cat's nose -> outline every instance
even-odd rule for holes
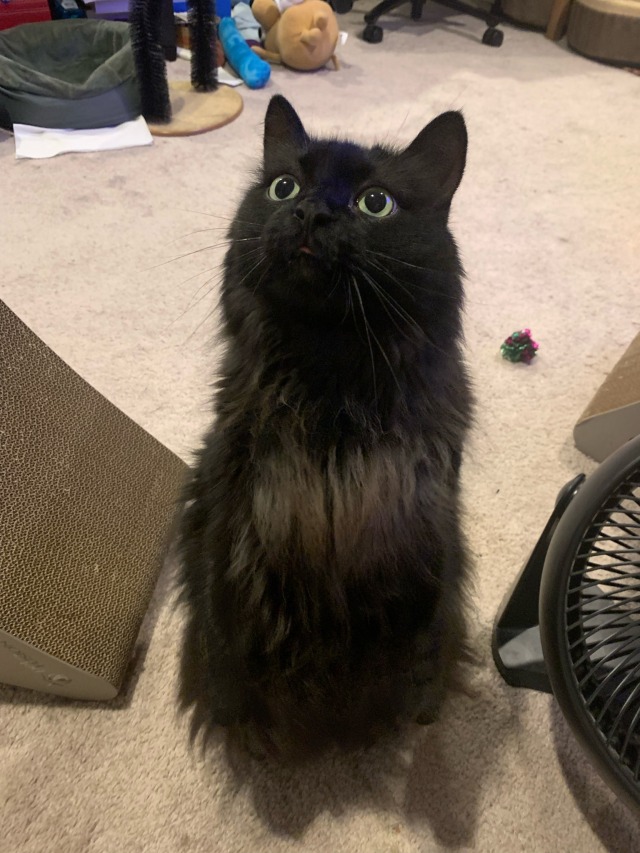
[[[308,199],[300,201],[293,211],[294,216],[301,221],[306,228],[319,226],[328,223],[331,218],[331,214],[327,205],[321,202],[313,201]]]

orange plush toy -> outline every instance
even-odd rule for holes
[[[295,70],[308,71],[319,69],[331,60],[335,68],[339,67],[335,51],[339,37],[339,30],[337,20],[332,8],[325,0],[253,0],[251,10],[263,31],[263,47],[252,47],[258,55],[272,63],[282,63]]]

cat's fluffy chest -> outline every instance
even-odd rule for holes
[[[335,447],[319,457],[303,446],[290,446],[284,452],[272,452],[258,458],[252,467],[251,513],[254,526],[265,552],[275,558],[298,551],[309,565],[321,569],[329,562],[338,563],[345,573],[365,571],[367,566],[381,558],[380,538],[395,539],[394,528],[409,513],[415,491],[418,460],[412,458],[411,450],[396,446],[369,453],[354,447],[339,458]],[[376,552],[371,552],[370,545],[376,539]]]
[[[301,422],[295,410],[280,408],[280,415],[261,425],[256,411],[245,420],[245,432],[226,429],[230,440],[246,448],[246,464],[236,469],[236,491],[244,496],[246,503],[243,519],[248,520],[269,564],[296,567],[296,560],[308,568],[324,573],[329,565],[342,578],[359,577],[381,563],[390,571],[405,558],[413,561],[415,553],[424,544],[403,535],[407,528],[436,524],[441,511],[439,490],[452,474],[449,448],[436,436],[418,434],[412,442],[393,434],[354,438],[358,431],[354,428],[349,440],[340,440],[339,434],[320,443],[316,434]],[[239,552],[231,554],[232,567],[241,558],[244,536],[237,536]]]

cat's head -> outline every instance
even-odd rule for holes
[[[265,118],[263,166],[257,182],[248,192],[230,234],[235,244],[226,261],[237,274],[231,277],[282,310],[332,322],[363,313],[375,326],[422,324],[427,313],[460,309],[460,269],[456,249],[447,227],[449,208],[465,168],[467,133],[461,113],[445,112],[425,127],[408,147],[401,151],[381,146],[363,147],[351,142],[309,137],[293,107],[281,96],[272,97]]]

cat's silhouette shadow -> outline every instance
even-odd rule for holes
[[[470,678],[470,691],[453,694],[443,709],[441,720],[428,728],[416,727],[372,748],[353,754],[331,754],[298,768],[288,768],[250,758],[227,745],[228,784],[234,791],[249,790],[256,813],[269,830],[286,838],[301,839],[319,815],[328,813],[335,819],[354,811],[386,812],[391,832],[415,831],[424,837],[428,833],[441,850],[464,851],[474,849],[484,791],[498,786],[501,777],[509,777],[504,765],[516,747],[519,725],[518,714],[521,692],[502,683],[487,656]],[[627,853],[637,845],[638,821],[604,784],[581,751],[553,697],[539,696],[539,701],[548,703],[551,727],[561,769],[574,800],[596,836],[610,853]],[[523,794],[545,781],[531,777],[523,782]]]
[[[401,832],[409,826],[422,834],[428,831],[440,846],[452,850],[465,850],[472,846],[478,823],[482,793],[489,777],[500,773],[500,756],[507,753],[517,725],[515,692],[503,685],[488,660],[474,666],[467,692],[454,692],[446,704],[439,721],[428,727],[415,726],[366,750],[348,754],[335,752],[298,767],[285,767],[270,761],[253,759],[225,740],[229,787],[235,792],[249,790],[255,812],[269,830],[284,837],[301,839],[318,816],[329,813],[334,819],[351,812],[383,811],[388,815],[391,832]],[[220,751],[214,750],[216,766],[219,771]],[[204,772],[217,779],[205,762]],[[473,719],[478,725],[469,726],[469,719]]]

